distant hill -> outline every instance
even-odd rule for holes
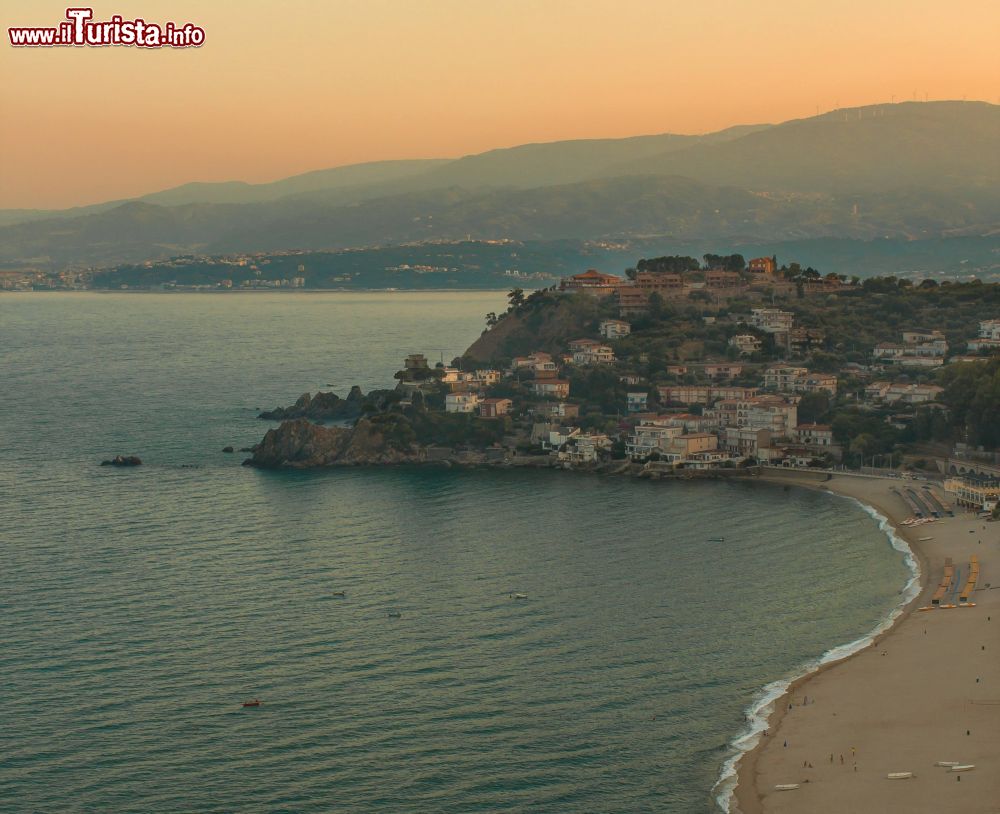
[[[308,172],[270,183],[251,184],[243,181],[219,182],[194,182],[142,196],[131,200],[120,200],[62,210],[39,210],[17,209],[0,210],[0,226],[55,218],[76,217],[95,214],[133,202],[151,203],[163,206],[179,206],[202,203],[217,204],[244,204],[277,200],[284,197],[321,192],[336,195],[345,203],[367,198],[369,188],[375,195],[406,178],[425,173],[434,168],[449,163],[448,158],[370,162]]]
[[[782,124],[741,127],[703,136],[663,135],[525,145],[452,160],[377,162],[308,173],[269,184],[190,184],[134,200],[50,213],[0,212],[0,258],[0,265],[52,268],[134,262],[185,253],[339,249],[426,240],[462,238],[536,240],[657,237],[738,244],[825,238],[869,239],[879,237],[909,239],[996,234],[1000,224],[1000,107],[981,102],[902,103],[844,110]]]
[[[270,183],[252,184],[241,182],[215,183],[192,183],[140,197],[140,201],[168,206],[198,203],[253,203],[276,200],[285,197],[323,191],[349,191],[347,198],[352,200],[368,187],[396,183],[411,177],[421,175],[437,167],[451,163],[448,159],[426,159],[371,162],[309,172]]]
[[[616,171],[617,167],[627,162],[640,162],[688,149],[694,146],[729,142],[751,133],[767,129],[769,124],[735,127],[705,135],[683,135],[665,134],[616,139],[577,140],[529,144],[472,155],[447,163],[409,181],[407,189],[429,189],[454,186],[470,189],[485,187],[508,187],[527,188],[568,184],[590,179],[636,173]]]
[[[911,102],[840,110],[815,117],[791,121],[720,143],[696,144],[682,151],[665,151],[659,155],[622,163],[610,169],[610,174],[683,174],[707,183],[732,185],[759,190],[841,193],[860,193],[907,187],[939,189],[996,188],[1000,183],[1000,106],[977,102]]]

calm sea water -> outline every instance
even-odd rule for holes
[[[279,473],[250,470],[220,448],[253,444],[267,427],[253,410],[288,403],[307,389],[388,386],[404,355],[415,350],[448,360],[469,345],[502,293],[197,295],[41,294],[0,297],[0,808],[15,812],[712,812],[713,788],[754,695],[833,646],[865,635],[893,606],[908,575],[901,556],[858,506],[829,496],[742,483],[654,484],[563,473],[467,472],[421,469]],[[141,455],[146,465],[132,471],[98,467],[99,460],[117,453]],[[256,696],[264,705],[244,711],[239,702]]]

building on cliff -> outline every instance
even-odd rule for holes
[[[596,296],[608,296],[615,292],[618,286],[624,284],[624,278],[615,275],[605,274],[593,269],[591,269],[583,273],[564,278],[560,282],[560,291],[581,291]]]

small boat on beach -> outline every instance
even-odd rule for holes
[[[887,774],[887,779],[894,780],[909,779],[913,777],[913,772],[891,772]]]
[[[952,766],[947,770],[952,773],[959,772],[963,772],[972,770],[976,768],[974,764],[967,764],[963,765],[958,765]]]
[[[779,784],[774,787],[776,791],[788,791],[798,789],[800,786],[800,784]]]
[[[934,766],[949,768],[961,765],[958,761],[937,761]]]

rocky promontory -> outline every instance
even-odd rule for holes
[[[372,391],[366,396],[358,385],[354,385],[345,399],[332,392],[318,392],[314,395],[303,393],[292,406],[286,407],[278,407],[272,410],[261,412],[258,417],[265,420],[280,421],[303,418],[321,422],[344,421],[353,421],[361,416],[365,404],[371,404],[376,408],[380,408],[380,402],[385,400],[392,391]]]
[[[361,419],[351,428],[321,426],[300,418],[283,422],[280,427],[269,430],[260,443],[253,448],[252,457],[245,461],[245,465],[263,468],[307,468],[337,466],[418,463],[426,461],[426,453],[421,447],[399,443],[377,427],[371,420]]]

